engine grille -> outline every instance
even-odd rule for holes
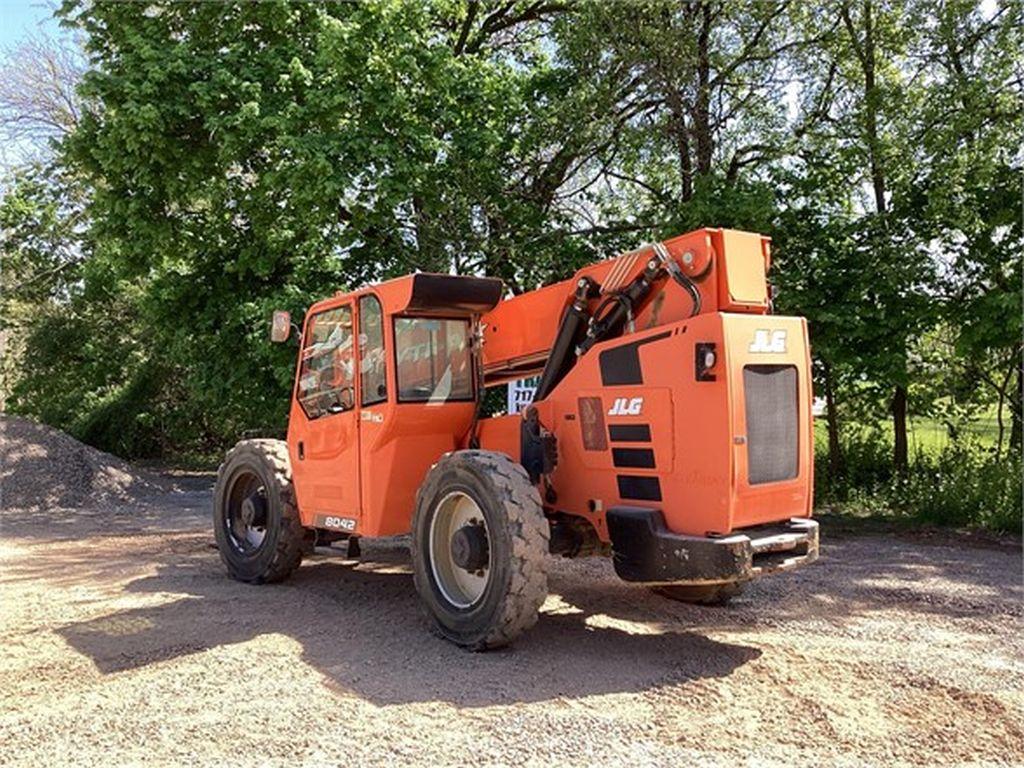
[[[796,478],[798,471],[798,392],[796,367],[787,365],[747,365],[743,370],[747,430],[748,482],[753,485]]]

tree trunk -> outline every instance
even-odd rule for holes
[[[891,410],[894,432],[894,448],[893,459],[895,468],[901,473],[905,471],[908,465],[907,411],[907,391],[905,385],[896,385],[891,403]]]
[[[997,389],[997,408],[996,413],[997,429],[996,460],[998,461],[1002,453],[1005,435],[1004,407],[1008,398],[1012,398],[1009,391],[1017,368],[1017,359],[1014,353]],[[1012,399],[1011,400],[1011,413],[1013,410]]]
[[[693,113],[694,131],[696,141],[697,175],[702,176],[710,174],[713,154],[713,143],[710,122],[710,75],[711,71],[709,49],[711,29],[713,16],[710,3],[702,3],[701,8],[701,24],[697,39],[698,54],[697,67],[698,81]]]
[[[841,477],[845,470],[839,435],[839,426],[834,393],[834,384],[831,367],[828,363],[824,363],[824,376],[829,454],[829,470],[831,477],[836,478]]]
[[[863,0],[862,7],[863,41],[859,38],[847,4],[841,7],[841,14],[847,29],[864,78],[864,139],[867,149],[868,169],[877,213],[882,223],[881,230],[883,237],[888,237],[888,227],[885,221],[887,211],[886,190],[886,178],[878,127],[880,93],[876,81],[876,46],[873,13],[873,0]],[[901,473],[906,470],[908,462],[907,419],[907,395],[906,384],[896,385],[891,402],[891,414],[894,431],[894,445],[893,460],[896,470]],[[895,339],[900,346],[901,355],[905,361],[906,348],[905,339]]]
[[[417,258],[416,267],[425,271],[440,271],[434,263],[433,240],[429,218],[422,196],[413,193],[412,202],[414,217],[413,223],[416,235],[416,242]]]
[[[1003,414],[1006,396],[1005,387],[998,392],[996,417],[997,425],[997,441],[995,457],[997,462],[1001,456],[1005,432],[1005,427]]]
[[[878,132],[878,94],[875,75],[875,56],[874,33],[871,11],[872,7],[870,0],[864,0],[864,18],[865,30],[863,68],[865,83],[865,122],[869,153],[870,173],[877,213],[883,214],[887,212],[885,176],[881,160]]]
[[[1010,395],[1011,411],[1011,432],[1009,445],[1012,450],[1020,451],[1022,447],[1022,415],[1022,404],[1024,404],[1024,374],[1019,360],[1016,366],[1016,385]]]
[[[681,183],[680,203],[688,203],[693,197],[693,173],[688,130],[685,111],[681,96],[676,88],[670,84],[666,82],[667,94],[666,98],[671,117],[669,128],[673,135],[678,160]]]
[[[879,94],[876,81],[875,43],[871,0],[863,0],[864,37],[862,62],[865,88],[865,127],[869,158],[870,174],[877,214],[884,217],[887,211],[886,192],[886,182],[878,133]],[[894,433],[893,463],[897,472],[903,473],[908,465],[907,414],[907,392],[905,384],[898,384],[895,388],[891,403],[891,411]],[[883,219],[883,234],[888,231]]]

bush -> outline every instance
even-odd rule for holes
[[[826,446],[818,446],[816,453],[815,478],[816,503],[856,514],[895,516],[914,523],[961,527],[980,527],[1002,532],[1020,532],[1022,524],[1021,456],[1018,451],[996,457],[994,449],[966,440],[950,443],[936,452],[919,451],[912,456],[906,473],[896,473],[892,466],[890,440],[880,430],[858,429],[843,436],[844,468],[837,476],[830,473]]]
[[[961,443],[952,445],[937,455],[918,454],[908,475],[897,479],[891,486],[891,498],[894,511],[921,522],[938,525],[983,527],[998,531],[1019,532],[1022,524],[1021,457],[1019,453],[1012,453],[997,459],[993,451]]]

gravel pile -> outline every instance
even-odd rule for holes
[[[59,430],[19,417],[0,414],[0,508],[76,507],[112,501],[138,500],[143,496],[166,490],[160,480],[134,469],[125,461],[86,445]]]

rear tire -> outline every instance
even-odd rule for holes
[[[447,454],[432,467],[419,491],[413,523],[411,548],[415,586],[434,629],[439,635],[459,645],[476,651],[504,646],[537,622],[538,612],[547,595],[547,556],[550,533],[538,493],[522,466],[500,453],[478,450],[464,450]]]
[[[710,606],[724,606],[733,598],[742,593],[743,585],[739,583],[728,583],[726,584],[704,585],[669,585],[651,588],[654,592],[666,598],[681,602]]]
[[[230,576],[237,580],[255,584],[277,582],[287,578],[299,565],[312,533],[305,530],[301,524],[293,490],[287,444],[281,440],[259,439],[241,441],[229,452],[219,469],[214,498],[213,523],[218,550]]]

